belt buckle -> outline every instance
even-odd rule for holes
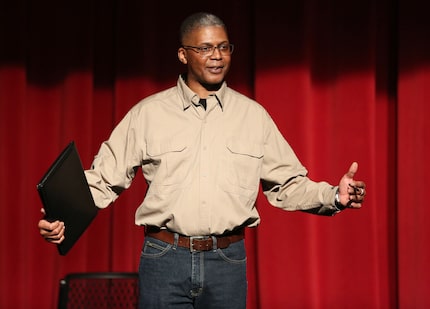
[[[204,236],[190,236],[189,239],[189,246],[190,252],[196,252],[200,250],[194,249],[194,248],[193,244],[194,240],[204,240],[208,238]]]

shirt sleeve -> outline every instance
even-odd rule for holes
[[[308,178],[308,171],[301,163],[288,143],[282,135],[269,115],[267,115],[266,130],[264,146],[264,154],[261,179],[263,192],[271,205],[289,211],[293,211],[300,210],[320,215],[335,215],[338,211],[334,205],[335,196],[337,187],[331,185],[326,182],[315,182]]]
[[[86,177],[94,200],[97,207],[104,208],[108,206],[117,199],[121,192],[130,186],[135,176],[136,171],[142,161],[139,149],[140,145],[139,141],[136,137],[135,116],[132,109],[120,122],[112,132],[110,137],[107,141],[103,142],[92,164],[91,169],[85,171]]]

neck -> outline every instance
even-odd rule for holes
[[[222,86],[223,82],[215,84],[199,83],[201,82],[195,81],[189,81],[186,74],[185,73],[182,77],[186,85],[193,91],[201,98],[205,98],[219,90]]]

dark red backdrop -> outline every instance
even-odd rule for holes
[[[415,0],[345,1],[341,0],[253,1],[220,1],[208,4],[198,1],[177,2],[135,1],[47,1],[3,0],[0,9],[0,308],[55,308],[59,279],[67,273],[78,271],[136,271],[143,237],[141,228],[134,226],[134,211],[144,194],[145,185],[141,175],[113,207],[103,211],[67,257],[59,256],[55,247],[47,244],[40,238],[36,225],[40,217],[40,204],[35,185],[63,147],[71,140],[76,140],[85,167],[89,166],[100,144],[129,108],[143,97],[173,85],[183,69],[176,58],[178,25],[185,16],[197,10],[209,10],[221,16],[229,25],[231,40],[236,46],[228,85],[256,99],[267,108],[315,180],[327,180],[335,185],[354,159],[360,163],[357,178],[366,180],[369,194],[364,208],[331,218],[284,212],[272,207],[259,195],[258,205],[262,218],[261,226],[247,233],[249,281],[249,308],[425,308],[430,306],[430,255],[426,176],[430,173],[427,157],[430,133],[426,119],[430,113],[430,60],[428,2]]]

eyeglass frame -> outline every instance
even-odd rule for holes
[[[216,48],[222,55],[226,56],[229,55],[228,56],[232,54],[234,50],[234,44],[228,43],[222,43],[218,45],[194,46],[186,45],[184,45],[180,46],[188,51],[190,49],[197,53],[201,55],[202,58],[212,56]],[[228,46],[228,50],[224,51],[223,51],[219,48],[223,46]],[[209,49],[207,52],[202,50],[204,49]],[[227,54],[224,52],[228,52],[228,54]]]

